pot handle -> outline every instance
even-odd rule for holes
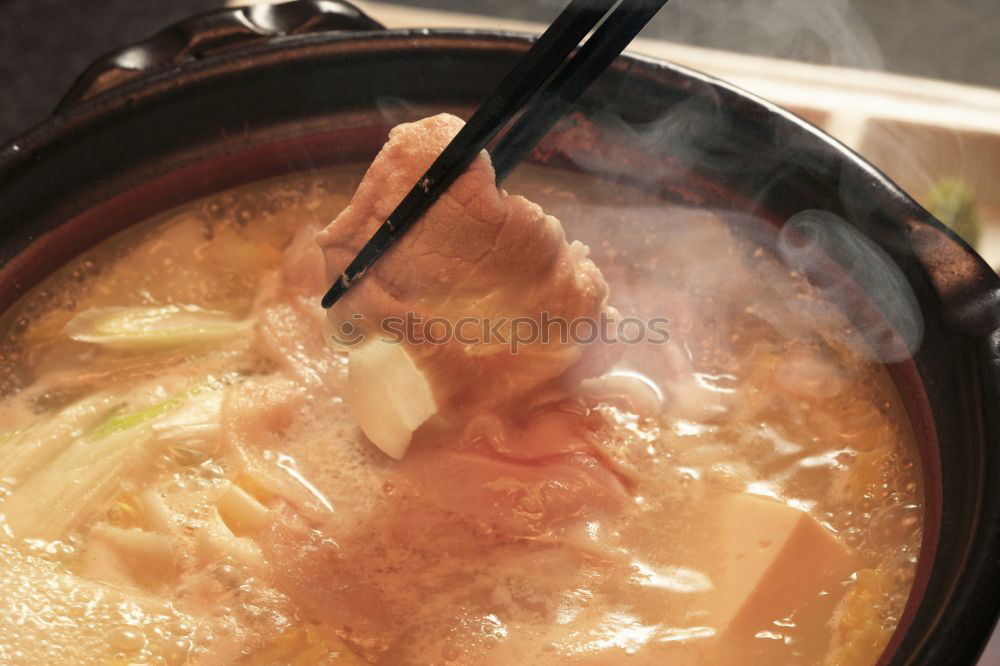
[[[77,79],[57,107],[58,112],[157,69],[195,59],[226,49],[278,36],[333,31],[363,31],[384,30],[385,27],[345,0],[294,0],[278,4],[258,4],[241,7],[224,8],[199,14],[172,25],[147,38],[107,53],[89,66]]]

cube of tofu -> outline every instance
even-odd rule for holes
[[[350,357],[349,386],[347,401],[353,415],[371,441],[392,458],[401,459],[406,452],[412,433],[438,410],[432,386],[402,345],[385,342],[376,339],[352,351]]]
[[[821,628],[830,611],[845,591],[843,584],[861,565],[855,553],[809,514],[770,498],[747,494],[735,494],[724,501],[720,537],[722,541],[721,570],[713,597],[711,622],[719,634],[755,632],[769,628],[773,622],[794,615],[795,624],[802,626],[817,622]],[[818,606],[828,610],[821,616]]]

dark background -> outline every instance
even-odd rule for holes
[[[672,0],[643,35],[722,49],[895,72],[1000,87],[1000,0]],[[221,6],[223,0],[0,0],[0,144],[46,116],[80,71],[101,53],[149,34],[170,23],[197,12]],[[568,0],[402,0],[403,4],[548,22]]]

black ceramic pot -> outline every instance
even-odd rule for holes
[[[412,30],[388,31],[346,3],[311,0],[270,7],[223,10],[197,17],[103,58],[82,76],[52,117],[0,149],[0,311],[71,257],[126,226],[192,198],[255,179],[328,164],[370,159],[381,145],[388,125],[443,109],[469,113],[488,93],[530,43],[525,37],[489,32]],[[667,199],[745,212],[778,225],[802,209],[830,210],[875,243],[894,261],[911,287],[924,324],[923,340],[913,357],[889,366],[903,396],[921,452],[926,496],[925,531],[917,579],[905,615],[882,661],[891,664],[972,664],[985,644],[1000,608],[1000,280],[976,254],[870,165],[802,120],[723,83],[664,62],[623,57],[586,93],[574,118],[545,142],[534,158],[572,169],[579,154],[600,155],[605,177],[633,180]]]

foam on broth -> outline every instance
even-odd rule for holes
[[[508,189],[525,195],[562,221],[570,237],[589,242],[623,316],[670,318],[668,344],[630,346],[615,369],[619,377],[641,377],[663,403],[596,398],[587,404],[608,460],[629,473],[631,500],[616,519],[579,538],[511,540],[431,506],[359,432],[344,404],[346,358],[325,347],[316,302],[298,297],[316,286],[302,258],[311,251],[306,240],[344,207],[363,170],[355,165],[246,186],[180,207],[112,238],[47,279],[0,319],[0,464],[7,526],[0,549],[0,661],[7,663],[164,663],[601,664],[874,663],[898,620],[910,588],[921,536],[922,492],[912,437],[893,384],[882,366],[864,361],[851,346],[848,323],[773,255],[705,211],[675,207],[636,192],[574,174],[526,166],[510,180]],[[723,638],[706,618],[706,605],[719,572],[719,511],[727,496],[746,492],[772,497],[807,512],[862,558],[855,574],[819,597],[787,617],[766,618],[750,633]],[[105,306],[163,306],[173,302],[257,319],[253,334],[204,348],[112,351],[65,338],[62,327],[79,311]],[[74,444],[101,451],[116,436],[128,450],[108,492],[50,511],[74,514],[64,530],[14,515],[34,508],[18,487],[64,458]],[[218,396],[217,429],[189,413],[193,404],[212,406]],[[14,456],[33,442],[47,452],[38,464]],[[183,437],[155,425],[172,417],[189,425]],[[61,498],[38,480],[39,496]]]

